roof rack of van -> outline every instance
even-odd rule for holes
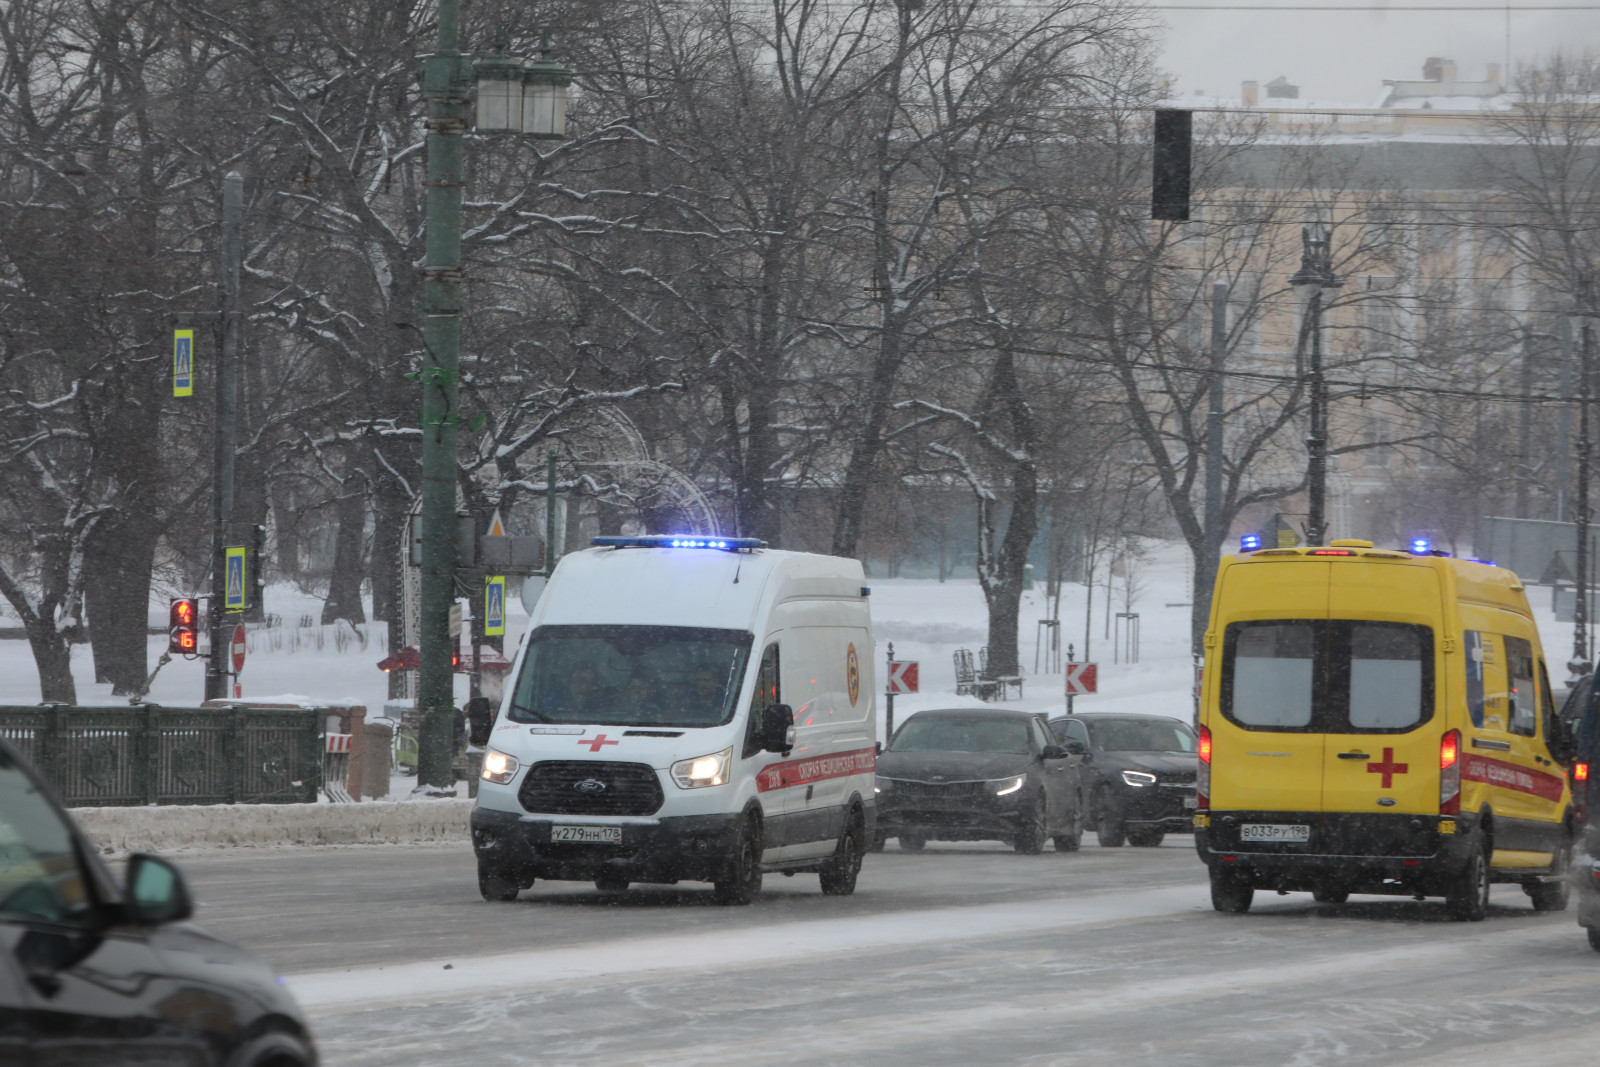
[[[591,544],[596,547],[610,547],[615,548],[632,547],[707,549],[726,551],[748,551],[767,548],[767,542],[756,538],[734,538],[700,535],[634,535],[630,536],[599,536],[592,539]]]

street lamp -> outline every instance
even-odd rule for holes
[[[1336,290],[1344,283],[1332,272],[1330,235],[1323,226],[1302,226],[1303,253],[1300,268],[1289,280],[1302,310],[1299,344],[1303,351],[1309,339],[1308,389],[1310,394],[1310,426],[1306,442],[1308,449],[1308,515],[1305,530],[1308,545],[1323,545],[1326,532],[1326,507],[1327,403],[1322,367],[1321,324],[1324,291]]]
[[[489,56],[474,71],[460,53],[460,0],[439,0],[436,50],[425,61],[423,78],[427,139],[423,368],[418,376],[422,386],[421,569],[418,686],[419,733],[418,790],[439,793],[453,792],[452,763],[454,707],[450,607],[455,598],[457,445],[460,321],[463,307],[461,253],[462,207],[462,137],[468,126],[468,94],[475,80],[479,91],[476,113],[484,133],[521,133],[543,138],[565,136],[566,91],[573,73],[544,57],[530,65],[506,55]]]
[[[1568,322],[1579,331],[1579,428],[1577,448],[1577,480],[1574,507],[1576,529],[1574,631],[1573,657],[1568,666],[1572,676],[1577,678],[1590,672],[1589,629],[1590,544],[1589,483],[1591,452],[1589,408],[1593,393],[1592,384],[1593,327],[1591,314],[1571,310],[1569,305]]]

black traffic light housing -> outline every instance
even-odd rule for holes
[[[1192,157],[1192,111],[1156,108],[1154,115],[1152,201],[1151,216],[1153,220],[1186,221],[1190,220],[1190,196]]]
[[[194,598],[174,598],[170,600],[169,613],[169,653],[190,656],[198,654],[199,646],[198,638],[199,626],[198,601]]]

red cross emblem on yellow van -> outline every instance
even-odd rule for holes
[[[1369,762],[1366,767],[1368,773],[1382,774],[1383,778],[1381,787],[1385,789],[1392,788],[1392,775],[1408,773],[1409,768],[1407,763],[1394,763],[1394,751],[1392,747],[1384,747],[1382,762]]]

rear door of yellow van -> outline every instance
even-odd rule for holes
[[[1432,567],[1368,559],[1333,562],[1329,594],[1329,704],[1336,712],[1329,717],[1322,776],[1324,812],[1363,815],[1438,813],[1439,755],[1447,672],[1439,669],[1442,644],[1442,594],[1437,573]],[[1332,844],[1341,851],[1360,853],[1384,843],[1358,840],[1372,831],[1358,822],[1349,825],[1351,841]]]
[[[1296,555],[1277,559],[1258,558],[1227,567],[1221,585],[1214,640],[1222,646],[1215,699],[1207,719],[1212,741],[1210,808],[1215,811],[1318,813],[1322,808],[1323,736],[1315,728],[1321,695],[1315,672],[1328,611],[1329,564]],[[1317,833],[1314,816],[1309,818],[1313,842]],[[1234,847],[1249,848],[1252,842],[1242,838]],[[1284,844],[1313,844],[1288,840]]]

